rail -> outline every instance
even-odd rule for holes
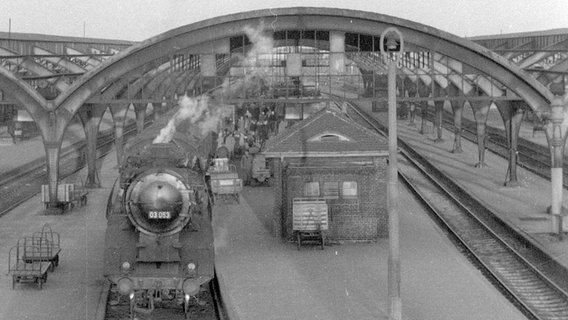
[[[0,177],[0,217],[27,200],[31,198],[41,191],[41,184],[45,183],[47,174],[45,167],[45,158],[33,161],[18,168],[11,170],[9,174],[5,174]],[[86,142],[82,141],[74,144],[64,149],[60,158],[60,177],[63,179],[79,171],[84,167],[86,155],[85,154]],[[112,151],[111,145],[114,141],[114,137],[111,129],[103,132],[97,142],[98,157],[102,158]],[[136,132],[136,123],[131,123],[125,127],[124,133],[125,137],[130,136]]]
[[[402,166],[399,175],[419,197],[443,228],[451,232],[452,236],[477,264],[492,280],[496,287],[501,290],[531,319],[564,319],[568,317],[567,271],[550,258],[536,246],[526,240],[523,236],[499,219],[477,199],[461,188],[400,139],[399,146],[401,153],[412,165]],[[377,131],[384,133],[384,127],[353,105],[350,106]]]

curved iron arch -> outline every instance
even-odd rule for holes
[[[30,114],[34,121],[38,122],[40,119],[40,112],[47,112],[48,105],[46,99],[42,96],[27,83],[24,81],[18,78],[11,72],[1,67],[0,68],[0,87],[5,92],[9,93],[10,96],[21,104]]]
[[[295,7],[245,12],[218,17],[177,28],[156,36],[127,49],[88,72],[55,100],[55,105],[59,108],[63,108],[72,114],[90,97],[98,92],[110,81],[114,81],[130,70],[188,48],[196,48],[220,39],[241,35],[245,26],[258,25],[260,20],[264,20],[267,27],[274,31],[299,29],[312,30],[328,30],[379,35],[387,28],[393,26],[399,29],[407,42],[442,53],[459,61],[463,61],[507,86],[511,90],[527,102],[529,106],[539,114],[548,111],[553,96],[548,89],[506,59],[470,41],[428,26],[395,17],[369,12],[329,8]]]

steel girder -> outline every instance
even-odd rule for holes
[[[410,21],[374,13],[340,9],[299,7],[252,11],[219,17],[192,24],[169,31],[128,48],[87,72],[74,82],[55,99],[48,102],[37,94],[30,86],[4,72],[0,72],[0,84],[3,88],[8,88],[32,115],[40,127],[45,141],[53,148],[61,143],[63,133],[69,122],[85,102],[99,94],[112,83],[127,75],[130,71],[156,63],[161,66],[165,60],[177,53],[205,54],[215,53],[215,42],[237,36],[242,36],[245,26],[258,26],[261,20],[269,21],[271,31],[294,30],[326,30],[379,36],[386,28],[394,26],[400,30],[406,42],[433,51],[457,61],[462,61],[505,86],[525,101],[539,115],[550,112],[550,106],[553,96],[548,89],[525,72],[504,58],[470,41],[436,29]],[[151,84],[156,82],[151,80],[146,88],[151,88]],[[54,178],[50,175],[50,187]]]
[[[56,107],[66,109],[73,115],[79,105],[100,90],[106,82],[118,79],[128,71],[155,60],[168,56],[185,49],[199,52],[199,47],[207,43],[242,34],[244,26],[257,25],[261,19],[269,20],[279,17],[271,26],[274,31],[302,28],[308,30],[335,30],[379,36],[387,27],[395,26],[401,31],[406,41],[427,49],[433,50],[458,61],[463,61],[506,86],[527,102],[529,106],[539,114],[547,111],[552,95],[545,87],[526,73],[502,57],[472,42],[441,31],[413,22],[379,14],[358,11],[323,8],[285,8],[283,9],[262,10],[230,15],[207,20],[172,30],[134,46],[112,57],[96,68],[87,73],[81,80],[76,82],[55,100]]]

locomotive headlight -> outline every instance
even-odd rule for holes
[[[126,261],[122,263],[121,268],[123,272],[125,272],[130,271],[131,265],[128,261]]]
[[[133,293],[134,284],[132,280],[128,278],[122,278],[118,280],[117,284],[117,288],[120,294],[124,295],[128,295]]]
[[[196,264],[192,262],[190,262],[189,264],[188,262],[187,268],[189,272],[192,272],[196,270]]]

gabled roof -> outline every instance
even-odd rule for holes
[[[360,156],[388,156],[388,143],[385,137],[364,127],[348,117],[342,112],[325,108],[320,111],[280,133],[266,142],[263,152],[267,157],[302,157],[306,156],[319,157]]]

